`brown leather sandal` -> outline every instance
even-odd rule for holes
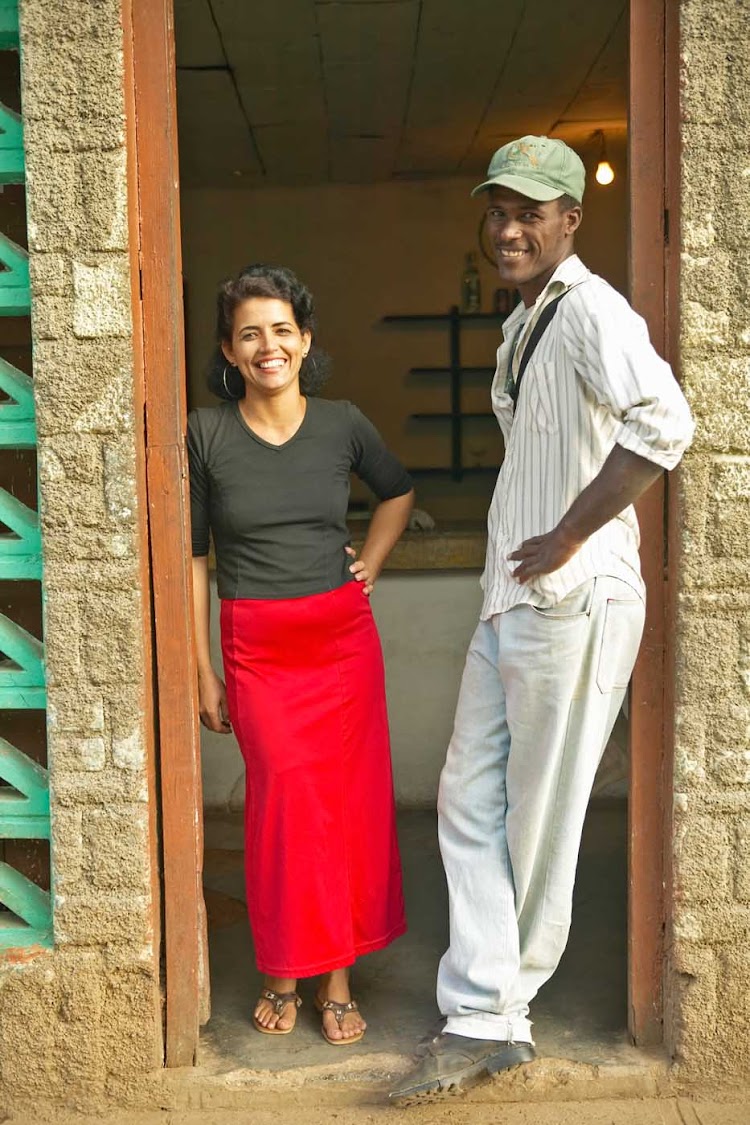
[[[341,1003],[331,1000],[322,1001],[317,994],[315,1000],[315,1007],[321,1014],[328,1010],[333,1013],[340,1030],[344,1019],[348,1013],[359,1011],[358,1001],[352,1000],[346,1003]],[[358,1034],[347,1038],[335,1039],[329,1037],[323,1024],[321,1032],[325,1040],[332,1046],[349,1046],[361,1041],[365,1034],[365,1030],[361,1030]]]
[[[265,999],[272,1005],[275,1015],[280,1017],[285,1007],[292,1002],[297,1010],[301,1007],[302,1000],[295,991],[279,993],[269,988],[264,988],[261,992],[259,999]],[[253,1013],[253,1024],[260,1033],[271,1035],[285,1035],[291,1033],[295,1028],[296,1022],[289,1028],[281,1029],[277,1027],[269,1028],[260,1023]]]

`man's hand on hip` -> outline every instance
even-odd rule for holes
[[[508,557],[510,561],[517,561],[521,564],[513,571],[513,576],[519,583],[524,583],[536,576],[551,573],[561,568],[578,550],[584,540],[576,540],[566,531],[559,526],[548,533],[528,539]]]

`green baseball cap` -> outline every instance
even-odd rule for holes
[[[582,201],[585,185],[585,169],[580,157],[563,141],[542,136],[527,135],[505,145],[494,153],[488,169],[488,179],[473,190],[471,195],[475,196],[495,186],[504,186],[534,200],[549,201],[566,194],[578,201]]]

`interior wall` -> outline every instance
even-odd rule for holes
[[[409,419],[414,412],[449,410],[449,390],[447,377],[408,375],[410,367],[448,366],[448,326],[381,324],[384,314],[444,312],[460,300],[460,284],[466,252],[475,250],[482,283],[482,310],[489,312],[497,282],[495,270],[478,252],[477,234],[484,203],[468,196],[477,179],[457,178],[428,181],[224,191],[198,190],[182,192],[182,216],[187,307],[189,389],[192,406],[212,403],[203,378],[213,342],[215,289],[219,280],[252,260],[288,264],[310,286],[316,298],[320,345],[333,356],[334,372],[325,394],[353,400],[377,424],[387,442],[409,467],[448,465],[450,451],[448,422]],[[610,147],[610,158],[618,174],[613,186],[601,188],[590,178],[578,250],[589,266],[625,291],[627,216],[624,144]],[[418,502],[440,520],[468,519],[483,523],[495,478],[489,472],[453,485],[447,477],[417,477]],[[491,418],[466,423],[465,450],[467,464],[492,466],[500,462],[501,446],[496,425]],[[499,321],[467,326],[462,338],[462,361],[467,365],[492,366],[499,337]],[[490,375],[465,380],[464,410],[487,411]],[[366,492],[355,484],[353,495],[365,496]]]

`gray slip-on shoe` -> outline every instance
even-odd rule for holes
[[[480,1040],[444,1032],[432,1040],[419,1064],[390,1091],[389,1098],[393,1103],[413,1099],[418,1100],[428,1095],[458,1093],[471,1087],[482,1079],[496,1073],[534,1060],[536,1051],[530,1043],[505,1042],[496,1040]]]

